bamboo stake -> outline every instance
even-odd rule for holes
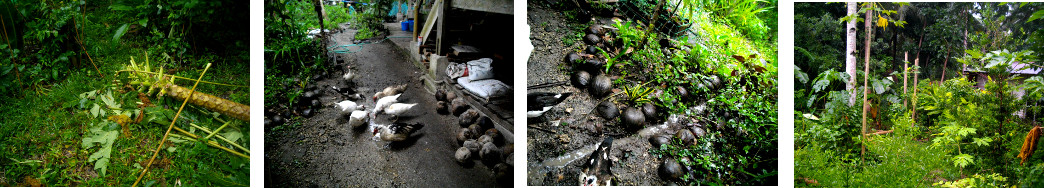
[[[220,131],[228,125],[230,124],[229,122],[225,122],[224,124],[217,129],[216,128],[213,132],[209,133],[209,135],[204,138],[209,139],[212,137],[216,135],[216,133]]]
[[[194,83],[194,84],[188,97],[184,100],[182,105],[180,106],[178,111],[175,115],[170,124],[166,132],[160,141],[154,153],[145,167],[135,182],[131,187],[136,187],[136,186],[147,172],[156,157],[161,149],[164,143],[167,139],[171,130],[174,128],[174,125],[181,112],[187,104],[192,95],[195,93],[195,89],[198,85],[199,81],[198,81]],[[204,69],[200,75],[200,81],[204,75],[211,65],[211,63],[207,63]]]
[[[903,95],[907,95],[908,71],[909,73],[908,60],[908,52],[904,52],[904,60],[903,83]],[[907,109],[908,96],[904,96],[906,97],[903,97],[903,109]]]
[[[866,13],[865,26],[867,35],[866,36],[866,45],[865,43],[866,51],[864,73],[864,87],[863,98],[862,123],[861,135],[866,134],[866,120],[868,104],[867,103],[868,88],[869,66],[870,50],[869,52],[872,33],[871,21],[872,15],[872,10],[867,10]],[[861,146],[861,161],[866,150],[866,140],[865,136],[862,136],[864,142]],[[872,9],[874,4],[868,3],[867,5],[868,9]]]
[[[209,145],[226,151],[241,157],[248,159],[250,158],[249,156],[235,151],[226,147],[224,147],[213,141],[210,141],[205,143]],[[182,133],[187,135],[193,139],[197,139],[200,137],[199,136],[188,132],[180,128],[175,126],[174,129]],[[178,134],[173,134],[176,135]]]
[[[231,141],[227,139],[220,135],[216,135],[218,139],[225,141],[234,146],[242,150],[247,153],[250,153],[250,150]],[[194,127],[208,133],[212,133],[209,130],[203,127],[190,123],[190,126]]]

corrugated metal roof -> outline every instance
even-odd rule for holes
[[[1028,65],[1030,64],[1034,64],[1034,62],[1030,62],[1029,64],[1017,62],[1011,65],[1011,69],[1016,71],[1009,72],[1015,74],[1019,74],[1036,75],[1041,73],[1039,72],[1043,72],[1041,68],[1033,68],[1035,67]],[[964,72],[984,72],[980,70],[979,70],[969,67],[965,66],[963,69]]]

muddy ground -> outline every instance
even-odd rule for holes
[[[528,120],[527,141],[527,185],[578,185],[582,160],[586,160],[590,152],[584,148],[596,145],[609,135],[614,138],[612,154],[614,160],[611,169],[615,178],[614,185],[667,185],[671,182],[661,181],[656,171],[660,160],[649,154],[651,147],[647,138],[639,136],[633,131],[625,131],[618,121],[606,121],[591,111],[602,99],[593,97],[587,90],[576,88],[569,84],[559,86],[533,89],[527,92],[551,92],[556,93],[573,92],[573,95],[542,116]],[[527,64],[527,86],[559,82],[568,82],[571,72],[563,60],[567,53],[587,46],[580,40],[570,46],[564,44],[562,38],[574,34],[567,17],[559,9],[547,7],[544,1],[534,2],[530,0],[527,23],[531,28],[530,39],[534,48]],[[594,130],[594,126],[603,126],[602,134]],[[579,150],[586,151],[580,155],[567,155]]]
[[[323,106],[314,117],[305,119],[298,127],[266,134],[265,142],[266,152],[265,157],[266,185],[284,187],[502,187],[506,184],[498,184],[491,166],[476,162],[469,165],[461,165],[455,161],[453,154],[460,147],[455,140],[455,131],[459,129],[456,116],[436,114],[434,97],[422,87],[422,71],[414,66],[390,41],[384,40],[366,45],[354,53],[340,54],[338,58],[344,60],[343,64],[335,64],[328,75],[314,84],[324,92],[319,98]],[[331,105],[347,98],[327,88],[334,86],[341,88],[348,86],[340,77],[349,65],[358,73],[355,83],[356,90],[362,93],[365,99],[357,101],[371,110],[375,102],[369,99],[374,93],[388,86],[403,84],[410,85],[400,99],[406,102],[420,104],[398,120],[404,123],[421,123],[426,125],[403,143],[388,144],[384,142],[371,140],[372,134],[362,129],[352,129],[346,125],[346,119]],[[333,39],[328,45],[352,44],[355,30],[348,29],[331,35]],[[378,123],[390,122],[386,117],[378,116]]]

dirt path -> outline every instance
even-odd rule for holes
[[[331,70],[330,76],[317,82],[315,86],[324,91],[319,98],[323,106],[315,116],[307,119],[297,128],[270,134],[266,138],[265,171],[266,186],[308,187],[493,187],[497,184],[491,168],[481,164],[461,166],[452,157],[458,146],[455,140],[455,130],[460,129],[454,116],[435,113],[435,98],[423,89],[421,80],[422,72],[397,50],[390,41],[385,41],[366,44],[361,49],[351,48],[355,53],[340,54],[340,58],[346,61]],[[371,110],[375,102],[369,99],[374,93],[388,86],[402,84],[410,85],[400,99],[410,103],[420,103],[398,121],[405,123],[421,123],[426,125],[405,142],[386,146],[385,142],[370,141],[372,134],[360,129],[354,130],[347,127],[345,119],[330,105],[347,98],[327,88],[334,86],[342,88],[348,85],[339,78],[346,66],[352,66],[359,74],[356,78],[356,88],[365,98],[361,103]],[[341,33],[333,33],[331,45],[351,44],[354,30],[346,30]],[[378,123],[391,122],[378,115]]]

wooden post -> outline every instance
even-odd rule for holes
[[[867,112],[869,105],[867,100],[868,90],[869,65],[870,53],[870,46],[872,35],[872,29],[871,25],[872,11],[868,10],[866,13],[865,25],[866,31],[865,53],[864,80],[863,104],[862,117],[862,127],[860,136],[864,142],[861,145],[861,159],[865,153],[866,149],[865,145],[867,140],[865,136],[863,136],[866,132],[866,120]],[[871,9],[872,3],[867,3],[867,8]]]
[[[421,3],[422,0],[417,0],[414,4],[414,8],[412,12],[413,16],[413,34],[411,40],[416,40],[416,39],[418,35],[418,31],[419,15],[418,15]]]
[[[916,122],[917,103],[918,81],[919,67],[919,59],[915,58],[915,66],[914,71],[915,69],[914,78],[914,89],[913,93],[914,93],[912,102],[911,106],[913,107],[912,117],[911,117],[914,122]]]
[[[324,15],[323,8],[321,0],[314,0],[311,2],[315,3],[313,6],[318,18],[320,28],[320,32],[321,46],[325,49],[327,44],[326,43],[326,39],[327,39],[325,31],[324,20]]]
[[[904,58],[903,65],[904,63],[903,80],[903,95],[905,95],[909,92],[907,92],[908,74],[909,70],[908,63],[908,52],[904,52]],[[908,96],[903,98],[903,108],[906,109],[907,107],[907,100]]]
[[[445,14],[446,16],[445,11],[447,10],[445,6],[447,5],[446,1],[436,1],[437,3],[441,2],[442,3],[439,7],[438,16],[437,20],[438,24],[436,40],[436,54],[440,55],[444,55],[441,52],[443,47],[442,46],[442,40],[444,28],[444,20],[446,19]]]
[[[916,122],[917,100],[917,90],[918,84],[919,78],[918,80],[919,70],[919,54],[921,49],[921,45],[923,41],[923,35],[922,35],[919,40],[917,51],[918,51],[915,56],[914,80],[913,84],[914,84],[913,98],[912,103],[911,105],[913,110],[911,115],[911,119],[915,122]],[[922,27],[923,31],[924,27]]]

